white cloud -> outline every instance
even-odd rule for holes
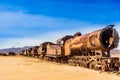
[[[36,15],[24,13],[20,11],[17,12],[0,12],[0,36],[5,37],[24,37],[33,36],[38,34],[38,35],[55,31],[63,31],[65,32],[67,30],[72,30],[70,31],[77,29],[79,30],[77,31],[83,31],[84,27],[85,27],[89,28],[85,30],[89,30],[86,32],[88,32],[92,31],[91,27],[97,29],[96,25],[97,27],[98,25],[93,24],[81,21],[69,19],[63,18],[59,18],[51,17],[40,15]],[[87,27],[88,26],[90,27]]]
[[[13,28],[17,28],[15,27],[23,29],[25,28],[29,29],[32,28],[32,30],[34,26],[36,28],[39,27],[48,27],[52,28],[59,27],[65,28],[63,27],[77,27],[79,26],[80,27],[88,25],[86,26],[90,25],[91,26],[92,24],[86,22],[75,20],[63,18],[58,18],[45,16],[41,15],[37,15],[27,14],[20,11],[16,12],[0,12],[0,17],[1,15],[0,20],[0,26],[1,24],[0,28],[4,28],[2,29],[7,28],[7,29],[10,28],[8,29]]]
[[[61,30],[65,29],[69,29],[69,28],[73,29],[79,27],[85,26],[92,25],[92,24],[80,21],[67,19],[63,18],[47,17],[49,16],[37,15],[27,14],[20,11],[16,12],[0,12],[0,34],[7,35],[7,34],[12,35],[24,36],[25,35],[34,35],[36,32],[39,33],[43,30],[40,29],[46,29],[46,30],[47,33],[48,32],[50,31],[48,30],[47,29],[57,30],[61,29]]]

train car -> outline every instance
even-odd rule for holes
[[[40,46],[35,46],[29,50],[31,57],[38,57],[38,52],[37,51],[39,47]]]
[[[27,56],[27,49],[26,49],[24,50],[23,51],[23,56]]]
[[[40,45],[37,51],[38,53],[39,58],[41,59],[45,58],[44,57],[47,53],[47,44],[54,44],[51,42],[45,42],[41,44]]]
[[[32,49],[34,48],[27,48],[26,51],[26,56],[32,56]]]
[[[31,52],[32,48],[28,48],[23,50],[19,53],[22,55],[27,56],[31,56]]]
[[[14,52],[9,52],[8,54],[12,56],[15,56],[17,54]]]
[[[19,55],[23,55],[24,50],[21,50],[19,53]]]
[[[64,56],[63,52],[64,54],[63,45],[55,44],[47,44],[47,54],[44,56],[47,57],[49,60],[58,62],[62,62],[62,60]],[[65,60],[64,59],[64,61],[65,61]]]
[[[43,58],[46,60],[54,61],[59,62],[63,62],[61,63],[67,62],[67,59],[65,55],[64,57],[64,45],[63,47],[64,43],[67,39],[73,38],[72,37],[74,36],[68,35],[62,38],[57,40],[58,43],[54,44],[56,43],[49,42],[45,42],[39,45],[41,46],[38,48],[38,52],[40,56],[40,58],[44,59]],[[60,43],[58,42],[61,40],[63,40],[64,42]]]

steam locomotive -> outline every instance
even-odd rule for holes
[[[105,28],[97,30],[88,34],[83,35],[79,32],[73,35],[75,36],[69,35],[67,35],[57,40],[56,43],[49,42],[45,42],[36,47],[36,46],[32,48],[21,51],[21,55],[32,56],[36,56],[40,58],[41,59],[63,63],[69,63],[70,65],[79,66],[92,69],[99,69],[103,71],[119,71],[120,66],[120,62],[119,57],[111,57],[110,53],[110,49],[111,50],[118,47],[119,40],[119,36],[118,33],[114,27],[114,25],[109,25],[105,27]]]

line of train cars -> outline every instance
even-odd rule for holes
[[[116,48],[118,48],[117,47],[119,43],[119,37],[118,33],[114,27],[114,25],[108,25],[108,26],[102,29],[97,30],[88,34],[82,35],[81,35],[80,31],[73,35],[75,36],[67,35],[64,37],[57,40],[56,43],[49,42],[45,42],[41,44],[39,45],[41,46],[36,46],[32,48],[26,49],[20,52],[21,55],[36,57],[47,60],[52,61],[63,63],[68,63],[72,65],[79,66],[92,69],[98,69],[104,71],[119,71],[120,67],[120,62],[119,57],[111,57],[110,50]]]

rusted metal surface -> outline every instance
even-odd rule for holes
[[[63,40],[63,43],[67,40],[71,38],[73,38],[73,36],[71,35],[67,35],[61,38],[56,41],[57,43],[61,43]]]
[[[60,49],[62,48],[61,45],[55,44],[48,44],[47,47],[47,54],[50,55],[55,55],[53,56],[57,55],[61,55],[62,51],[61,53],[62,50]]]
[[[40,44],[39,48],[37,50],[39,57],[43,59],[43,58],[47,53],[47,45],[50,44],[55,44],[51,42],[45,42],[41,44]]]
[[[66,48],[65,52],[67,52],[64,54],[69,55],[70,51],[67,50],[76,49],[80,49],[81,51],[84,50],[97,50],[108,51],[112,49],[117,47],[119,42],[118,32],[112,27],[106,27],[106,28],[95,31],[88,34],[83,35],[81,36],[77,36],[73,38],[67,40],[65,44],[65,50]]]
[[[32,48],[28,48],[27,50],[26,48],[26,56],[32,56],[32,53],[31,55]]]
[[[38,54],[37,49],[38,51],[39,46],[35,46],[30,50],[32,51],[29,51],[32,57],[39,55]]]

